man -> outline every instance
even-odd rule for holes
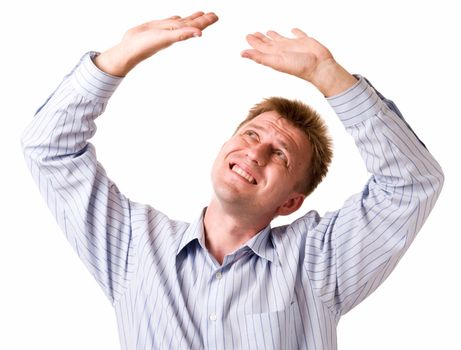
[[[354,139],[372,176],[361,193],[351,197],[342,208],[323,217],[312,211],[287,226],[270,228],[273,217],[293,213],[324,176],[331,157],[329,140],[322,122],[313,111],[301,103],[275,98],[258,104],[219,152],[212,169],[213,197],[198,219],[191,224],[174,221],[151,207],[127,200],[109,179],[96,159],[94,147],[86,141],[95,133],[94,119],[102,113],[109,98],[125,75],[140,62],[176,42],[198,36],[218,19],[213,13],[198,12],[188,17],[175,17],[147,23],[129,30],[120,43],[102,54],[88,53],[40,109],[23,137],[26,160],[37,183],[56,219],[82,260],[100,284],[116,310],[122,349],[336,349],[336,326],[341,316],[364,299],[388,276],[410,244],[434,205],[443,184],[443,174],[438,164],[408,126],[392,102],[380,95],[363,77],[351,75],[335,61],[328,49],[298,29],[293,30],[294,38],[286,38],[273,31],[248,35],[247,40],[252,49],[243,51],[241,56],[310,82],[323,93]]]

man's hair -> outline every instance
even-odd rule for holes
[[[332,142],[327,129],[326,125],[320,116],[313,108],[298,100],[291,100],[280,97],[271,97],[264,100],[251,108],[247,117],[239,125],[237,130],[256,117],[265,112],[274,111],[294,126],[305,133],[312,147],[312,155],[310,164],[308,166],[306,177],[297,186],[300,191],[307,196],[316,188],[326,175],[332,159]]]

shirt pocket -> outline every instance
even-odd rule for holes
[[[275,311],[261,313],[247,314],[246,317],[246,322],[249,342],[252,349],[295,349],[297,344],[296,337],[296,318],[299,313],[297,312],[298,306],[296,302],[293,302],[284,309]]]

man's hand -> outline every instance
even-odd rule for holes
[[[96,57],[94,61],[98,68],[107,73],[117,76],[124,76],[139,63],[155,54],[157,52],[168,47],[177,42],[189,39],[193,37],[201,36],[203,30],[218,20],[218,17],[213,13],[197,12],[185,18],[175,16],[161,20],[155,20],[135,27],[127,31],[120,43]]]
[[[357,82],[356,78],[350,74],[335,61],[330,51],[316,40],[310,37],[305,33],[299,29],[293,29],[294,38],[287,38],[273,31],[269,31],[266,35],[258,32],[247,36],[247,41],[253,49],[246,50],[242,52],[242,56],[251,59],[256,62],[270,67],[274,69],[303,79],[313,84],[327,97],[340,93],[353,85]]]

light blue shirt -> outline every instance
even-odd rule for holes
[[[105,74],[96,68],[89,52],[63,81],[38,112],[23,136],[24,153],[31,172],[51,211],[74,249],[101,286],[115,308],[122,349],[336,349],[336,326],[341,316],[359,303],[377,288],[391,272],[411,243],[435,204],[443,183],[442,169],[408,126],[393,103],[385,99],[363,78],[353,87],[328,101],[354,139],[371,176],[361,193],[351,196],[341,209],[321,216],[315,211],[308,212],[289,225],[275,228],[267,227],[219,264],[208,252],[204,243],[203,213],[192,223],[174,221],[152,207],[131,201],[118,191],[96,159],[94,146],[87,141],[96,131],[95,118],[103,113],[105,106],[122,79]]]

